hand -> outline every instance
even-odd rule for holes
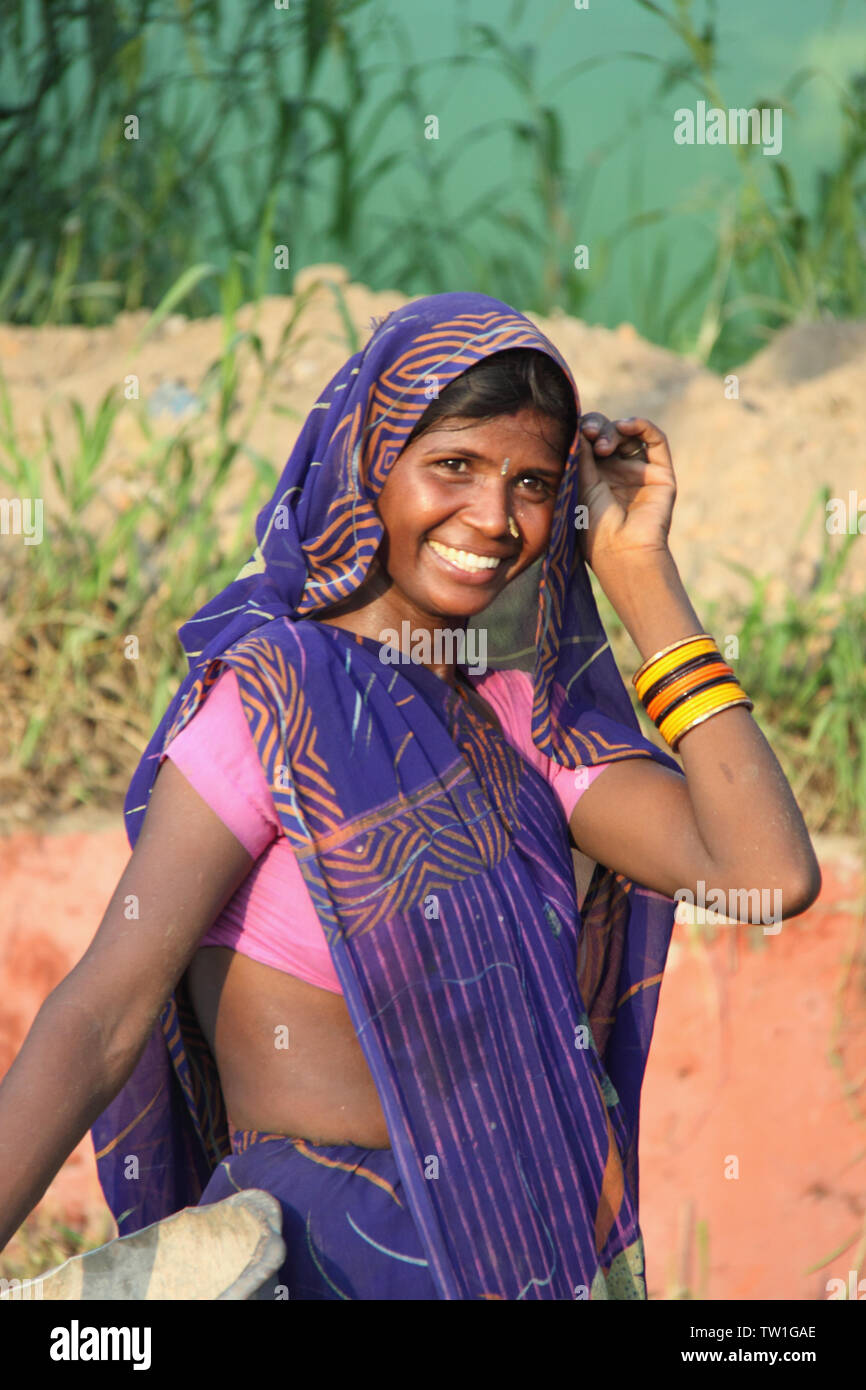
[[[582,416],[579,452],[579,509],[575,518],[581,555],[596,573],[610,560],[617,560],[627,553],[666,551],[676,489],[671,453],[665,435],[650,421],[635,417],[611,421],[597,411]]]

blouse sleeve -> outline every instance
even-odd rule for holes
[[[252,857],[256,860],[281,832],[281,824],[245,717],[235,674],[227,667],[219,676],[207,698],[181,732],[175,736],[159,760],[169,757]]]
[[[531,676],[526,672],[515,670],[499,673],[505,677],[499,709],[504,732],[509,736],[527,759],[548,781],[561,803],[567,820],[569,820],[578,801],[588,786],[612,764],[604,762],[574,769],[564,767],[540,751],[533,742],[531,732],[533,689]]]

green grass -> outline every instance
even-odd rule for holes
[[[737,184],[723,195],[685,189],[672,205],[645,206],[631,188],[621,223],[608,235],[595,234],[590,204],[599,170],[633,135],[629,127],[582,142],[579,168],[569,162],[570,130],[580,77],[600,65],[624,81],[639,68],[658,74],[647,114],[702,97],[712,105],[731,106],[720,77],[719,20],[711,0],[631,0],[659,23],[653,51],[623,49],[564,65],[554,78],[540,76],[548,48],[561,42],[562,9],[551,0],[528,42],[525,37],[526,0],[515,0],[493,26],[473,21],[468,4],[457,7],[457,51],[439,60],[418,52],[409,21],[390,0],[293,0],[288,10],[230,0],[150,0],[134,26],[125,0],[94,5],[52,0],[50,25],[44,8],[23,0],[10,15],[0,56],[0,79],[10,108],[0,130],[0,199],[5,207],[0,317],[21,323],[106,323],[119,311],[163,304],[187,265],[184,301],[193,316],[220,310],[219,272],[231,269],[244,301],[285,288],[273,247],[290,246],[292,267],[338,259],[373,289],[395,285],[411,297],[460,287],[480,291],[545,315],[555,307],[604,322],[610,277],[622,280],[637,252],[633,322],[643,335],[723,371],[743,362],[782,324],[866,314],[862,232],[866,218],[866,73],[835,85],[839,138],[809,188],[782,154],[765,161],[750,146],[731,147]],[[445,109],[455,80],[505,94],[504,112],[440,142],[423,138],[426,114]],[[752,105],[778,107],[793,121],[805,89],[831,80],[819,70],[801,69]],[[687,222],[709,246],[702,264],[685,284],[671,249],[671,230]],[[592,229],[592,269],[575,274],[572,249]],[[476,175],[470,196],[457,192],[467,162]],[[129,113],[139,120],[139,139],[124,138]]]
[[[424,294],[453,288],[455,283],[521,299],[539,294],[538,308],[551,308],[561,290],[574,237],[565,184],[584,187],[591,171],[567,170],[562,160],[563,124],[533,75],[533,50],[514,49],[493,30],[467,21],[460,30],[459,51],[436,61],[414,50],[410,27],[387,0],[296,0],[278,15],[270,6],[214,0],[179,6],[175,0],[150,0],[146,17],[131,30],[124,0],[105,0],[81,22],[81,6],[54,0],[52,25],[25,24],[22,6],[8,27],[0,79],[22,101],[7,116],[0,141],[0,189],[5,215],[6,264],[0,278],[0,317],[27,323],[99,322],[162,300],[189,259],[237,264],[245,300],[284,288],[272,254],[277,243],[290,246],[292,269],[312,261],[341,260],[361,279]],[[425,114],[445,102],[456,71],[469,82],[492,68],[514,89],[514,116],[464,132],[459,150],[424,139]],[[519,175],[489,180],[485,145],[494,129],[505,129],[525,156]],[[486,175],[468,203],[454,205],[451,172],[456,160],[475,159]],[[216,285],[206,274],[188,287],[187,309],[194,316],[218,309]],[[74,162],[62,159],[58,119],[74,110],[78,138]],[[380,189],[398,174],[400,196],[379,197]],[[118,112],[133,115],[140,124],[133,140]],[[572,285],[572,307],[582,297],[583,284]],[[517,4],[504,28],[526,8]],[[441,237],[444,208],[450,235]]]
[[[818,68],[801,68],[791,72],[777,92],[755,95],[748,106],[782,110],[784,123],[798,120],[797,98],[811,83],[832,85],[837,99],[840,135],[837,149],[816,175],[812,197],[782,153],[764,161],[750,145],[731,145],[737,173],[735,189],[720,198],[716,188],[704,199],[684,195],[676,209],[640,209],[627,220],[622,234],[643,234],[655,224],[660,230],[654,257],[639,291],[643,313],[634,319],[641,332],[678,351],[689,352],[721,373],[750,357],[781,326],[835,317],[862,317],[866,312],[866,282],[862,274],[866,201],[866,71],[837,84]],[[632,54],[659,69],[658,98],[683,89],[690,104],[698,97],[721,109],[745,105],[741,93],[731,102],[721,84],[718,45],[720,24],[715,6],[695,0],[672,0],[667,6],[652,0],[633,0],[656,17],[675,45],[669,55]],[[671,267],[664,234],[669,216],[703,213],[702,237],[717,228],[706,260],[689,282],[665,293],[659,291]]]
[[[68,403],[75,445],[63,456],[47,411],[43,414],[41,447],[33,453],[20,448],[8,387],[0,376],[0,484],[12,495],[44,497],[49,477],[59,492],[59,505],[47,508],[43,543],[27,547],[25,564],[16,563],[17,552],[5,547],[0,572],[0,600],[7,628],[0,686],[13,753],[3,788],[3,803],[23,802],[35,816],[62,813],[82,804],[116,808],[137,749],[146,741],[184,673],[185,658],[172,635],[187,617],[235,577],[254,547],[254,516],[276,487],[279,471],[249,444],[249,434],[278,373],[303,341],[298,322],[314,286],[296,298],[269,359],[254,325],[260,306],[253,306],[253,328],[238,331],[238,280],[229,271],[220,281],[223,310],[223,348],[218,358],[205,368],[195,390],[209,408],[186,419],[168,436],[157,433],[142,401],[125,399],[121,386],[108,393],[89,416],[75,400]],[[218,526],[220,503],[230,472],[242,459],[255,477],[226,537]],[[106,468],[106,453],[115,431],[126,415],[134,420],[139,441],[121,475]],[[238,397],[238,381],[253,363],[258,371],[258,389],[242,409]],[[143,342],[161,320],[163,303],[140,335]],[[90,520],[96,507],[103,509],[99,525]]]

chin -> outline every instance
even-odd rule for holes
[[[415,589],[403,590],[415,610],[445,624],[456,622],[463,622],[483,611],[492,601],[494,595],[468,594],[456,594],[449,598],[442,590],[419,591]]]
[[[450,604],[444,601],[431,600],[423,605],[423,610],[444,621],[466,621],[484,611],[491,603],[494,596],[485,597],[477,596],[471,601],[465,601],[459,604]]]

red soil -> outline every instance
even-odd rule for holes
[[[866,1275],[866,931],[863,867],[851,842],[814,837],[825,880],[820,900],[804,916],[782,923],[778,935],[763,935],[760,928],[718,926],[713,944],[698,943],[693,926],[676,925],[643,1094],[641,1146],[641,1206],[650,1296],[726,1299],[825,1299],[828,1279]],[[122,827],[51,835],[17,834],[0,842],[0,1076],[11,1064],[44,997],[76,963],[88,945],[130,855]],[[36,1210],[105,1239],[107,1211],[98,1185],[91,1142],[87,1137],[71,1155]],[[707,1264],[702,1272],[701,1227]]]

